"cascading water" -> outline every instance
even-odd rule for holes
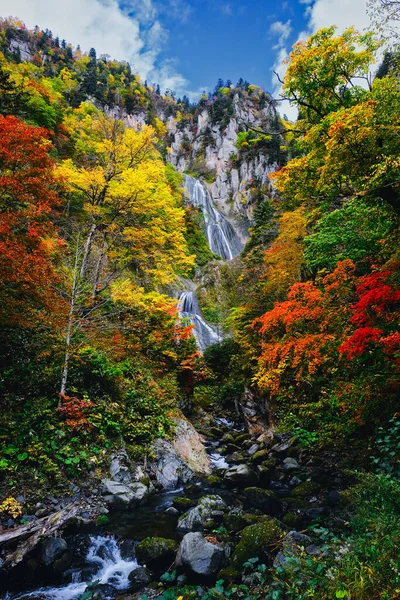
[[[206,236],[211,251],[225,260],[230,260],[239,254],[243,247],[241,241],[230,223],[215,207],[210,194],[202,183],[189,175],[184,175],[184,185],[188,193],[190,203],[202,210]],[[193,291],[181,293],[179,298],[178,307],[180,319],[188,319],[194,326],[193,334],[201,351],[203,351],[210,345],[220,341],[221,337],[204,319],[197,299]]]
[[[221,339],[218,333],[209,325],[204,321],[199,304],[194,292],[183,292],[179,299],[178,305],[179,315],[181,319],[188,319],[194,326],[193,334],[201,351],[204,351],[208,346],[217,342]]]
[[[130,586],[130,582],[128,577],[131,572],[138,567],[137,559],[128,560],[124,560],[121,555],[116,539],[112,537],[98,536],[92,536],[90,546],[86,558],[88,566],[99,568],[91,577],[91,581],[96,581],[99,585],[106,584],[111,585],[115,592],[127,590]],[[64,587],[54,588],[43,588],[30,592],[10,597],[16,600],[25,600],[29,599],[34,600],[38,599],[43,600],[73,600],[79,598],[85,591],[89,582],[80,580],[80,572],[75,574],[72,582]],[[108,597],[113,598],[114,594]]]
[[[239,254],[242,250],[243,246],[233,227],[229,222],[215,207],[209,191],[203,186],[201,182],[188,175],[184,175],[184,185],[188,192],[190,203],[201,209],[204,217],[205,232],[211,251],[225,260],[230,260]]]

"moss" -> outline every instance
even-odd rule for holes
[[[178,543],[174,540],[158,537],[151,537],[153,538],[148,538],[139,543],[136,549],[136,556],[139,562],[147,564],[152,564],[163,559],[169,560],[173,559],[178,548]]]
[[[300,498],[282,498],[281,500],[283,504],[285,504],[289,509],[292,508],[309,508],[309,503],[306,501]]]
[[[245,441],[247,441],[251,439],[251,438],[250,434],[241,434],[237,436],[236,436],[234,440],[236,444],[241,444]]]
[[[283,523],[289,528],[291,528],[295,529],[302,525],[303,519],[302,515],[297,514],[289,512],[285,515],[283,519]]]
[[[271,469],[276,467],[277,463],[278,462],[276,458],[271,458],[267,460],[266,460],[261,463],[262,465],[263,466]]]
[[[258,509],[273,516],[279,516],[282,511],[282,505],[275,495],[272,491],[256,487],[247,487],[244,491],[247,506]]]
[[[232,532],[236,532],[240,531],[246,527],[253,524],[261,522],[265,519],[265,515],[257,515],[252,513],[248,513],[241,510],[234,512],[232,511],[224,515],[224,525],[228,530]]]
[[[213,486],[217,486],[221,484],[222,480],[223,479],[215,475],[210,475],[210,476],[206,478],[206,483],[209,485]]]
[[[149,477],[143,477],[140,479],[141,483],[142,483],[148,487],[150,485],[150,481]]]
[[[252,459],[251,459],[254,464],[258,464],[263,463],[268,456],[270,451],[268,449],[264,449],[257,452],[252,456]]]
[[[257,557],[262,561],[266,555],[276,549],[284,533],[280,523],[274,518],[266,520],[264,516],[263,522],[251,525],[243,529],[240,541],[236,548],[232,558],[232,566],[239,568],[249,559]]]
[[[315,494],[320,490],[320,486],[316,483],[311,481],[306,481],[296,486],[292,491],[292,497],[306,497],[311,496]]]
[[[194,503],[190,498],[184,497],[173,498],[173,506],[177,509],[183,511],[185,511],[191,507],[194,506]]]
[[[241,571],[231,566],[229,566],[219,571],[217,578],[219,580],[224,580],[224,582],[228,583],[228,584],[236,582],[240,580],[241,575]]]

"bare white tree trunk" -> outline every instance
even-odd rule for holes
[[[75,258],[73,276],[73,280],[70,299],[70,308],[66,332],[65,343],[65,351],[61,382],[60,395],[58,406],[61,407],[63,398],[65,394],[67,387],[70,354],[71,336],[73,325],[76,300],[78,283],[79,244],[79,238],[78,236]]]
[[[80,277],[82,280],[85,276],[89,257],[92,243],[93,236],[96,230],[96,226],[94,223],[91,227],[90,231],[85,244],[84,253],[81,266],[80,273]]]

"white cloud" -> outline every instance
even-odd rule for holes
[[[160,53],[169,33],[163,28],[157,17],[157,11],[152,0],[130,0],[123,10],[116,0],[61,0],[55,5],[54,0],[0,0],[0,16],[17,16],[26,23],[27,27],[32,28],[36,25],[43,29],[48,28],[56,35],[75,46],[79,44],[84,51],[94,47],[98,54],[109,54],[113,59],[129,61],[133,70],[150,83],[158,82],[163,89],[170,88],[181,94],[188,86],[188,82],[177,70],[173,61],[161,59]],[[177,0],[167,0],[176,8],[181,3]]]
[[[339,32],[353,25],[361,31],[368,27],[369,21],[367,14],[366,0],[316,0],[309,13],[309,24],[308,29],[310,34],[323,27],[328,27],[332,25],[337,25]]]
[[[281,21],[277,21],[271,24],[269,31],[272,35],[278,36],[278,40],[276,48],[279,49],[284,46],[292,31],[291,20],[288,20],[285,24]]]

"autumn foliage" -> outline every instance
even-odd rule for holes
[[[14,116],[4,117],[0,115],[0,311],[0,318],[3,323],[15,322],[27,325],[37,310],[54,311],[59,300],[56,290],[57,276],[54,265],[54,259],[59,251],[61,242],[51,221],[51,212],[59,203],[55,189],[56,181],[53,170],[54,164],[48,153],[51,147],[46,130],[27,125]]]

